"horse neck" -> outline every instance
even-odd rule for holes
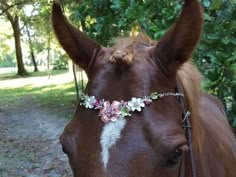
[[[188,105],[191,112],[191,119],[193,139],[193,144],[196,163],[197,169],[197,176],[212,177],[234,177],[235,173],[233,169],[236,165],[236,142],[233,134],[230,128],[225,115],[223,111],[223,107],[219,101],[211,96],[203,93],[200,88],[200,84],[202,76],[192,64],[187,63],[178,71],[178,75],[184,87],[184,91],[187,98]],[[209,106],[209,109],[206,107]]]

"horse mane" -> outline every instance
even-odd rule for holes
[[[178,71],[178,77],[181,81],[183,85],[185,94],[187,98],[187,102],[191,113],[191,118],[193,138],[193,143],[196,161],[197,166],[198,176],[211,177],[231,176],[232,170],[227,169],[230,168],[229,162],[230,160],[232,165],[231,169],[235,164],[234,159],[236,159],[236,142],[233,134],[230,130],[229,124],[225,114],[223,104],[214,97],[203,92],[201,88],[201,84],[202,76],[197,69],[191,62],[186,62]]]

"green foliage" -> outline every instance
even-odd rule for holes
[[[141,0],[136,1],[132,0],[111,0],[109,1],[89,0],[79,4],[70,3],[66,7],[70,9],[70,17],[72,21],[92,38],[104,45],[109,45],[112,38],[119,36],[119,37],[126,36],[133,30],[140,30],[144,31],[153,38],[158,39],[163,35],[166,30],[167,26],[174,22],[176,15],[180,10],[182,6],[180,2],[164,1],[164,2],[160,0],[154,1],[149,0],[145,1]]]
[[[104,45],[109,45],[112,38],[119,36],[128,36],[133,30],[144,31],[150,36],[155,39],[160,39],[161,37],[175,20],[179,13],[182,7],[182,1],[162,0],[158,0],[154,1],[148,0],[145,1],[141,0],[136,1],[132,0],[109,0],[104,1],[94,0],[87,0],[89,1],[84,1],[79,4],[70,3],[67,7],[71,12],[70,17],[74,24],[76,24],[81,28],[91,37]],[[197,50],[194,55],[194,61],[205,77],[204,84],[204,88],[210,93],[216,96],[221,100],[225,107],[232,127],[236,127],[236,77],[235,79],[236,71],[236,16],[235,1],[229,0],[202,0],[202,3],[205,10],[204,16],[205,24],[201,42]]]
[[[14,62],[15,54],[13,53],[5,53],[7,54],[2,54],[2,60],[0,60],[0,67],[15,67],[16,63]]]
[[[9,56],[10,52],[13,50],[19,49],[17,53],[23,53],[23,58],[18,56],[22,55],[17,55],[12,59],[17,59],[17,66],[19,71],[20,69],[21,74],[24,74],[23,70],[24,66],[23,60],[26,62],[29,57],[26,56],[35,56],[41,52],[48,50],[48,56],[50,56],[50,51],[51,47],[50,44],[52,37],[52,32],[50,22],[50,18],[51,6],[50,1],[41,0],[35,1],[37,0],[23,1],[25,0],[20,1],[16,0],[5,0],[0,2],[0,13],[1,17],[7,21],[11,22],[12,26],[10,30],[19,31],[18,35],[16,40],[21,42],[15,44],[19,45],[13,49],[13,45],[9,44],[9,40],[5,39],[3,43],[11,49],[3,48],[4,44],[0,44],[0,59],[7,60],[2,62],[4,66],[9,66],[9,58],[1,56],[3,52],[7,56]],[[7,30],[1,32],[4,36],[9,35]],[[19,21],[20,27],[18,28],[15,24]],[[10,34],[11,38],[16,38],[16,35]],[[22,52],[20,46],[21,43]],[[40,63],[44,63],[41,60]],[[26,45],[28,46],[26,49]]]
[[[225,107],[231,124],[234,127],[236,127],[236,66],[236,6],[228,0],[223,1],[221,0],[207,1],[209,0],[202,0],[205,7],[205,23],[204,30],[201,42],[195,55],[196,63],[206,78],[204,84],[205,89],[210,93],[216,96],[221,100]]]
[[[64,55],[60,55],[58,59],[54,61],[53,65],[53,69],[55,70],[68,69],[68,60],[65,54]]]

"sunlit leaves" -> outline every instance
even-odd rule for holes
[[[214,10],[219,10],[222,4],[222,0],[213,0],[212,2],[211,9]]]
[[[196,62],[201,70],[205,76],[205,80],[204,87],[211,93],[217,96],[223,103],[225,107],[230,121],[232,126],[236,127],[236,112],[235,108],[236,92],[236,67],[235,69],[236,61],[236,9],[235,4],[231,4],[229,0],[213,0],[215,1],[210,1],[209,8],[205,8],[205,16],[204,14],[205,24],[202,39],[199,47],[195,56]]]

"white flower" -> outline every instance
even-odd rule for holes
[[[90,109],[94,108],[94,104],[96,103],[96,99],[95,96],[88,96],[84,98],[84,105],[85,107]]]
[[[131,100],[131,101],[128,102],[128,105],[131,110],[134,111],[136,110],[140,112],[141,111],[141,107],[145,107],[145,105],[142,99],[140,98],[134,98],[134,96]]]

